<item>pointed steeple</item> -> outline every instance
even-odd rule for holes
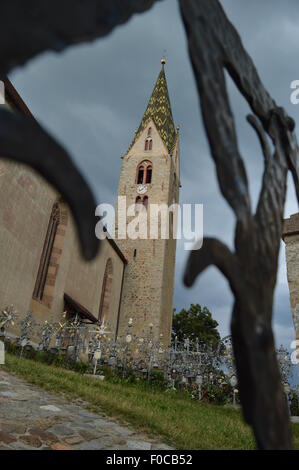
[[[169,97],[164,67],[166,62],[163,57],[161,61],[162,66],[151,96],[139,127],[135,135],[135,137],[130,147],[133,145],[146,127],[150,119],[153,120],[162,139],[169,153],[171,153],[175,142],[176,133],[171,108],[170,98]]]

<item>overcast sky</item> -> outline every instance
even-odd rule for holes
[[[109,37],[90,44],[73,47],[61,54],[45,53],[10,75],[11,80],[35,116],[68,150],[91,184],[98,202],[115,202],[121,163],[120,157],[124,154],[139,124],[160,69],[160,59],[166,49],[166,72],[174,119],[181,129],[181,183],[180,202],[204,203],[204,234],[216,236],[233,247],[234,218],[231,211],[219,192],[212,161],[201,121],[196,88],[188,56],[185,36],[176,0],[164,0],[159,2],[147,13],[135,16],[130,22],[118,28]],[[299,124],[299,106],[290,104],[290,82],[299,78],[298,53],[299,39],[298,0],[222,0],[222,4],[231,20],[238,30],[248,51],[253,58],[264,83],[279,105],[283,105]],[[185,289],[182,283],[182,276],[187,254],[178,242],[174,303],[176,308],[188,307],[190,303],[199,303],[208,307],[217,321],[222,335],[229,334],[232,295],[226,281],[216,269],[210,268],[199,278],[192,289]],[[255,135],[245,120],[249,107],[228,79],[229,90],[237,124],[239,145],[247,168],[253,207],[256,205],[263,168],[261,151]],[[282,241],[278,282],[276,287],[274,325],[277,344],[283,344],[288,347],[294,336],[286,274],[284,246]],[[297,212],[296,195],[290,178],[285,216]]]

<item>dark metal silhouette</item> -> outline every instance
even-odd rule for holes
[[[244,49],[238,34],[227,18],[218,0],[180,0],[180,7],[188,38],[190,55],[199,91],[204,122],[222,193],[236,215],[235,250],[234,254],[220,240],[205,239],[202,249],[191,254],[185,274],[185,283],[190,286],[199,274],[210,264],[217,266],[227,278],[235,298],[232,320],[233,343],[239,380],[240,394],[246,421],[252,425],[259,447],[265,449],[285,449],[291,447],[291,434],[287,408],[281,386],[271,325],[274,287],[276,282],[278,256],[282,230],[287,172],[292,172],[299,200],[299,175],[296,138],[293,132],[295,124],[275,102],[264,88],[252,61]],[[1,5],[0,28],[0,73],[4,75],[15,66],[23,63],[40,52],[49,49],[60,51],[69,45],[107,35],[116,26],[128,20],[134,13],[143,11],[152,6],[154,0],[55,0],[49,2],[27,0],[25,9],[23,0],[11,0]],[[55,186],[71,207],[78,229],[83,253],[86,259],[92,259],[97,251],[98,243],[94,235],[94,217],[95,201],[89,188],[64,149],[31,118],[17,113],[13,114],[2,108],[0,112],[0,155],[30,165]],[[256,213],[252,213],[244,164],[238,149],[236,131],[225,82],[224,69],[228,71],[237,86],[250,105],[253,113],[248,119],[261,143],[265,165],[262,188]],[[275,148],[271,153],[268,137]]]
[[[283,225],[283,214],[288,169],[292,172],[299,200],[297,144],[293,131],[295,126],[294,121],[286,115],[283,109],[278,107],[263,86],[253,62],[244,49],[239,35],[227,18],[218,0],[180,0],[180,6],[189,44],[189,51],[200,96],[202,114],[221,191],[236,216],[235,253],[217,239],[205,238],[202,249],[191,253],[185,273],[185,284],[191,286],[197,277],[208,265],[216,265],[228,280],[235,299],[232,315],[231,326],[241,399],[245,419],[253,428],[259,449],[291,449],[292,443],[288,412],[280,379],[279,369],[275,355],[273,334],[271,325],[274,289],[276,282],[279,251]],[[238,147],[234,118],[230,106],[223,69],[226,69],[255,114],[248,116],[248,120],[258,136],[264,156],[264,170],[262,186],[256,213],[251,210],[246,171]],[[274,153],[270,148],[268,136],[273,143]]]

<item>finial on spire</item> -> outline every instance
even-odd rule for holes
[[[162,56],[161,61],[162,66],[163,68],[166,63],[166,59],[165,56]]]

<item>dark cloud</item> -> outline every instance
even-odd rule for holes
[[[175,122],[181,126],[181,202],[200,202],[204,204],[204,234],[217,236],[233,247],[234,218],[230,209],[219,193],[216,177],[200,116],[198,96],[188,56],[185,36],[179,14],[177,2],[173,0],[164,0],[147,13],[136,17],[129,23],[117,29],[109,37],[91,44],[74,47],[59,55],[48,52],[12,74],[12,80],[36,117],[68,148],[77,164],[87,177],[99,201],[115,203],[121,162],[120,158],[125,152],[138,126],[160,68],[160,59],[166,48],[167,60],[166,71]],[[223,0],[223,6],[240,33],[246,48],[253,58],[262,79],[279,104],[284,106],[299,123],[299,108],[290,104],[290,81],[299,79],[298,60],[299,30],[297,22],[298,8],[296,0],[271,0],[244,2],[233,0]],[[232,297],[227,282],[213,267],[202,275],[194,288],[187,290],[182,286],[182,276],[187,254],[179,242],[177,253],[175,293],[175,305],[178,309],[195,301],[208,306],[219,323],[222,334],[228,334]],[[249,111],[247,104],[236,90],[234,85],[228,77],[229,92],[236,118],[240,149],[245,161],[248,172],[253,208],[256,204],[261,183],[262,157],[256,136],[246,122],[246,115]],[[275,298],[275,331],[278,343],[289,344],[294,335],[289,303],[289,297],[285,270],[284,247],[282,243],[279,275]],[[292,184],[287,192],[286,216],[298,211]]]

